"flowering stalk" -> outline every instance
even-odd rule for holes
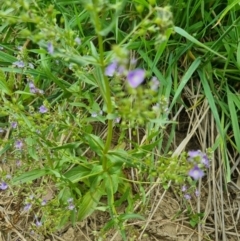
[[[104,82],[104,86],[105,88],[101,91],[107,107],[107,112],[108,114],[112,113],[113,109],[111,99],[110,88],[108,79],[106,75],[105,74],[104,53],[103,44],[103,38],[100,32],[101,30],[101,24],[100,24],[98,15],[96,13],[95,21],[96,31],[98,36],[99,52],[99,60],[102,72],[102,74]],[[113,122],[114,121],[109,119],[108,122],[107,139],[105,145],[104,154],[102,163],[103,167],[103,170],[106,171],[107,167],[107,160],[106,155],[110,147],[112,140],[112,136]],[[100,88],[101,90],[101,85]],[[105,93],[104,91],[105,89]]]

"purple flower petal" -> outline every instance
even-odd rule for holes
[[[105,75],[111,77],[114,75],[117,69],[117,62],[115,61],[113,62],[109,65],[106,67],[105,71]]]
[[[11,126],[13,129],[17,128],[17,122],[13,122],[12,121]]]
[[[187,186],[185,185],[183,185],[181,191],[184,192],[187,190]]]
[[[195,193],[196,197],[199,197],[200,195],[200,194],[199,190],[196,190]]]
[[[129,71],[129,72],[127,76],[127,79],[129,84],[132,88],[136,88],[137,87],[144,81],[145,75],[145,71],[141,69],[135,69],[137,70]]]
[[[5,190],[9,187],[8,186],[6,182],[2,182],[1,184],[0,182],[0,190]]]
[[[47,49],[49,54],[53,54],[54,52],[54,47],[52,43],[50,41],[47,46]]]
[[[16,161],[16,166],[20,167],[21,165],[21,161],[19,160]]]
[[[188,194],[185,194],[184,197],[186,200],[190,200],[191,198],[192,197]]]
[[[193,159],[194,158],[200,156],[202,156],[203,153],[199,150],[191,150],[193,151],[189,151],[188,154],[189,158]]]
[[[203,177],[204,175],[204,173],[197,165],[195,166],[189,171],[188,175],[194,179],[195,180],[197,180]]]
[[[206,155],[204,155],[201,161],[202,164],[207,168],[209,168],[210,167],[209,160]]]
[[[19,61],[17,61],[13,62],[13,65],[17,66],[19,68],[24,68],[25,66],[24,62],[21,60]]]
[[[72,204],[69,204],[68,208],[69,210],[73,210],[75,207],[75,205],[71,203]]]
[[[24,207],[24,211],[27,211],[31,209],[32,205],[33,204],[27,203]]]
[[[47,113],[48,111],[48,109],[43,105],[39,107],[39,112],[43,114],[43,113]]]
[[[42,222],[37,220],[36,221],[36,226],[38,227],[42,226]]]
[[[23,142],[21,140],[17,140],[15,143],[15,148],[18,149],[22,149],[23,145]]]

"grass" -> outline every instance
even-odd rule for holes
[[[238,192],[231,191],[233,186],[238,187],[238,162],[240,149],[239,128],[239,68],[240,64],[238,1],[230,0],[224,3],[220,1],[170,1],[164,6],[159,2],[141,0],[108,2],[96,1],[95,5],[85,1],[25,1],[2,2],[0,14],[1,20],[0,36],[2,49],[0,53],[0,112],[1,142],[0,153],[2,157],[0,168],[1,181],[8,183],[8,189],[0,191],[4,200],[13,199],[15,204],[21,200],[19,210],[22,216],[30,215],[26,230],[21,233],[16,227],[15,234],[28,237],[31,232],[47,236],[66,226],[70,220],[75,226],[79,220],[86,220],[100,210],[110,215],[98,229],[95,240],[114,240],[119,234],[122,240],[144,239],[163,204],[173,193],[179,205],[179,218],[168,218],[177,225],[182,221],[184,226],[195,232],[198,240],[220,240],[239,239],[234,203]],[[144,69],[146,73],[145,82],[135,90],[126,84],[126,76],[106,76],[105,69],[114,59],[132,69]],[[192,165],[187,160],[187,151],[197,149],[206,153],[211,160],[211,165],[202,181],[194,182],[187,174]],[[186,201],[180,189],[183,184],[190,186],[191,201]],[[151,90],[151,79],[154,75],[161,83],[157,91]],[[45,94],[33,93],[29,85],[30,81]],[[40,205],[51,189],[53,196],[47,200],[47,205]],[[137,236],[133,232],[135,219],[140,223]],[[194,189],[201,190],[201,197],[194,198]],[[21,59],[26,66],[19,68],[15,63]],[[54,54],[48,52],[48,44],[53,44]],[[41,105],[47,109],[47,113],[38,113]],[[16,141],[24,142],[22,148],[16,148]],[[155,112],[151,109],[157,102],[161,104]],[[25,208],[30,202],[33,208],[29,210]],[[75,40],[77,36],[82,40],[80,45]],[[12,122],[17,122],[17,128],[12,127]],[[121,116],[121,123],[114,121]],[[130,59],[136,59],[137,63],[131,63]],[[41,221],[41,226],[36,225],[37,221]],[[28,67],[31,62],[35,68]],[[7,175],[13,176],[8,180]]]

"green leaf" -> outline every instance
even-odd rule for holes
[[[51,150],[55,150],[68,149],[74,149],[78,148],[81,143],[79,142],[71,142],[73,143],[68,143],[61,146],[51,148]]]
[[[17,177],[13,178],[13,184],[19,184],[20,181],[21,184],[32,181],[45,175],[49,173],[48,170],[44,169],[36,169],[28,172],[26,172],[21,175]]]
[[[91,149],[95,152],[100,156],[102,156],[102,151],[103,153],[104,146],[103,142],[101,138],[95,135],[91,134],[85,134],[84,138],[85,138],[89,145]]]
[[[207,46],[199,41],[188,33],[183,29],[179,27],[174,27],[174,31],[180,35],[184,37],[193,43],[203,48],[217,56],[225,60],[227,59],[222,55]]]
[[[236,147],[239,153],[240,153],[240,133],[239,122],[237,112],[239,111],[240,107],[238,104],[238,109],[237,111],[236,106],[234,102],[234,98],[236,97],[236,93],[235,95],[230,91],[228,87],[227,88],[228,104],[231,117],[231,121],[234,135],[235,143],[236,143]]]
[[[182,92],[183,89],[187,83],[190,79],[193,74],[199,66],[201,62],[201,59],[199,58],[195,59],[194,61],[189,68],[182,78],[174,96],[169,109],[171,110],[173,106],[174,106],[176,101]]]
[[[90,173],[91,171],[92,170],[84,166],[76,166],[78,167],[73,167],[71,170],[67,171],[64,175],[64,177],[73,183],[76,183],[85,178],[87,178],[84,176],[88,176]]]
[[[95,210],[97,206],[102,195],[101,190],[101,186],[99,186],[99,187],[91,191],[88,191],[83,197],[80,204],[79,203],[78,209],[79,207],[78,217],[79,221],[83,220],[92,214]]]
[[[236,0],[231,3],[232,4],[227,5],[227,6],[224,10],[217,22],[214,26],[214,27],[220,23],[222,19],[226,16],[228,12],[238,4],[239,6],[240,2],[239,0]]]
[[[0,68],[0,91],[1,91],[9,95],[13,94],[12,93],[12,91],[9,87],[6,81],[6,78],[4,73]]]

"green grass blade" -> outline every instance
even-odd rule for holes
[[[229,109],[231,117],[231,121],[233,130],[234,136],[236,147],[239,153],[240,151],[240,131],[238,118],[237,114],[238,110],[236,108],[236,104],[235,106],[234,99],[235,95],[230,91],[228,87],[227,88],[227,93]],[[239,104],[238,107],[240,108]]]
[[[186,32],[186,31],[179,27],[174,27],[174,31],[180,35],[184,37],[193,43],[199,46],[200,47],[201,47],[217,56],[225,60],[227,59],[222,55],[207,46],[199,41],[195,38]]]
[[[199,66],[201,62],[201,59],[199,58],[197,58],[191,65],[185,74],[182,78],[182,79],[179,86],[178,87],[172,101],[169,109],[171,110],[173,107],[180,94],[181,94],[183,89],[191,77],[192,75],[196,70]]]

